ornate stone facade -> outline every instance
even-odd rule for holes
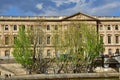
[[[56,29],[57,29],[57,27],[55,28],[56,25],[60,24],[64,29],[67,28],[67,24],[71,22],[72,21],[79,21],[86,22],[91,25],[95,27],[96,27],[96,31],[99,32],[101,38],[103,38],[104,46],[105,46],[105,50],[104,54],[113,54],[118,50],[120,49],[120,17],[115,17],[95,16],[90,16],[80,12],[70,16],[27,16],[23,17],[17,16],[0,16],[0,58],[12,58],[12,53],[13,49],[14,39],[17,34],[19,30],[19,26],[22,25],[24,25],[26,30],[27,27],[35,26],[35,22],[37,22],[41,21],[45,23],[45,26],[42,26],[45,32],[49,35],[51,34],[51,30]],[[47,53],[51,54],[50,55],[50,56],[54,56],[54,52],[55,52],[50,43],[50,44],[47,45],[44,51],[44,56],[47,56]],[[59,27],[58,28],[59,30]]]

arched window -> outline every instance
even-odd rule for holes
[[[119,54],[119,49],[117,47],[115,54]]]
[[[112,54],[112,50],[110,49],[108,49],[108,54],[111,55]]]

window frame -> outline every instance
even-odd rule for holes
[[[9,50],[5,50],[4,56],[7,57],[11,56],[10,55],[10,51]]]
[[[13,28],[14,31],[17,31],[17,25],[14,25]]]
[[[108,44],[111,44],[111,35],[109,35],[107,36],[108,40],[107,38],[108,42],[107,40]]]
[[[8,31],[9,30],[9,26],[7,25],[5,25],[4,28],[5,31]]]
[[[47,51],[47,56],[51,56],[51,50],[49,48]]]
[[[45,26],[47,27],[47,30],[50,30],[50,25]]]

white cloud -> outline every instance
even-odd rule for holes
[[[51,1],[55,2],[57,7],[59,7],[64,3],[68,3],[66,4],[72,3],[70,2],[77,3],[81,1],[79,0],[53,0]]]
[[[66,3],[75,2],[76,4],[74,7],[61,10],[56,9],[58,8],[52,7],[50,8],[52,9],[48,9],[44,11],[46,12],[43,14],[39,14],[42,15],[50,15],[48,16],[54,15],[52,16],[57,15],[67,15],[68,16],[73,14],[77,12],[81,12],[86,13],[90,15],[101,15],[102,16],[107,15],[111,15],[111,14],[116,12],[120,12],[120,1],[116,0],[110,0],[112,1],[104,0],[107,1],[103,3],[105,4],[102,3],[98,5],[100,6],[96,5],[98,6],[94,6],[92,5],[96,3],[94,2],[98,0],[89,0],[89,2],[86,2],[86,0],[51,0],[55,2],[58,7],[64,3]]]
[[[118,9],[119,11],[120,3],[120,2],[112,2],[114,3],[109,3],[105,5],[93,8],[91,13],[96,14],[98,14],[98,11],[100,15],[100,13],[104,14],[102,13],[107,14],[110,12],[113,13],[114,11],[114,9]]]
[[[40,3],[36,5],[36,9],[37,7],[40,11],[43,7],[43,5],[44,4]]]

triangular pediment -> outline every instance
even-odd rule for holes
[[[80,12],[73,15],[67,17],[62,20],[97,20],[97,19],[93,17],[86,14],[80,13]]]

